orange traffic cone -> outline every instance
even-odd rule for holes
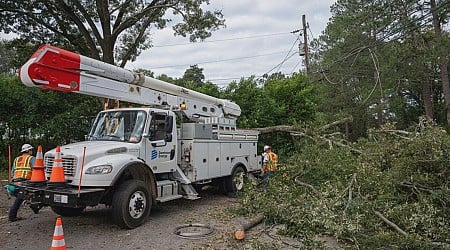
[[[57,146],[56,150],[56,154],[54,160],[52,169],[50,177],[50,181],[49,179],[48,184],[50,186],[65,186],[66,180],[65,181],[64,168],[62,162],[60,146]]]
[[[51,248],[51,250],[65,250],[66,248],[64,237],[63,229],[62,225],[62,221],[60,217],[58,217],[56,221],[54,233]]]
[[[36,153],[36,158],[32,172],[30,183],[38,185],[38,184],[42,184],[46,182],[44,167],[44,161],[43,157],[42,148],[41,146],[38,146],[37,155]]]

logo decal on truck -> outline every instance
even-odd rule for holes
[[[158,154],[157,150],[152,150],[151,155],[151,160],[153,160],[157,158]]]

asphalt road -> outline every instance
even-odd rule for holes
[[[112,222],[110,208],[103,206],[89,207],[78,217],[62,217],[62,224],[65,242],[67,249],[207,249],[298,249],[301,245],[298,241],[275,234],[279,228],[262,223],[247,231],[245,240],[239,242],[233,238],[233,234],[238,225],[245,223],[251,218],[238,217],[234,211],[240,208],[238,199],[225,196],[212,189],[199,193],[202,198],[193,201],[182,199],[154,205],[147,221],[144,225],[131,230],[121,229]],[[8,199],[5,190],[0,190],[0,249],[14,249],[29,250],[50,249],[52,243],[56,220],[58,216],[48,207],[44,207],[38,214],[34,214],[29,207],[23,205],[18,214],[23,220],[8,223],[7,213],[15,198]],[[179,227],[190,224],[198,224],[205,225],[214,230],[212,234],[202,237],[189,238],[181,237],[173,232]],[[198,227],[188,227],[180,231],[185,235],[192,234],[197,235],[210,230]],[[331,239],[330,248],[336,248],[335,240]],[[6,182],[1,180],[2,187]],[[323,237],[322,241],[330,241]]]
[[[223,249],[240,248],[235,244],[246,244],[232,240],[232,233],[236,222],[229,208],[238,206],[238,201],[234,198],[230,198],[223,195],[208,192],[203,194],[203,198],[194,201],[186,200],[179,200],[158,204],[153,207],[148,221],[143,225],[135,229],[129,230],[121,229],[112,222],[109,208],[102,206],[88,208],[81,216],[73,217],[62,217],[63,228],[65,244],[68,249]],[[1,202],[0,233],[0,249],[49,249],[52,243],[57,215],[48,207],[41,209],[40,214],[35,214],[27,207],[23,205],[18,215],[25,219],[14,222],[7,222],[7,211],[15,198],[7,199],[6,194],[3,190],[0,198]],[[214,233],[206,237],[192,239],[183,238],[173,233],[177,227],[187,224],[202,224],[214,229]],[[200,227],[189,227],[182,230],[182,234],[210,232]]]

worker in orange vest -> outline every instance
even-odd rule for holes
[[[272,150],[271,146],[265,145],[267,146],[264,146],[263,160],[263,164],[262,173],[263,179],[262,181],[263,187],[267,187],[268,182],[269,178],[273,175],[276,170],[278,163],[278,156]]]
[[[15,158],[13,165],[12,172],[13,182],[28,180],[31,178],[32,169],[34,165],[35,158],[32,154],[33,147],[29,144],[24,144],[21,149],[21,155]],[[24,200],[17,197],[15,201],[9,211],[9,221],[11,222],[16,221],[22,219],[19,217],[17,217],[18,210],[19,210]]]

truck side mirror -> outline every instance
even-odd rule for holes
[[[165,119],[165,132],[168,133],[172,133],[173,123],[173,116],[166,116]]]

